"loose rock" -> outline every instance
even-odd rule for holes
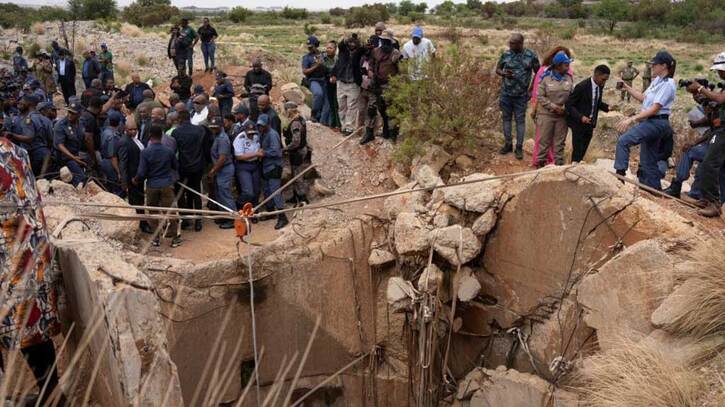
[[[455,265],[464,264],[470,261],[480,253],[481,249],[481,244],[472,230],[458,225],[454,225],[445,228],[437,229],[431,232],[430,239],[433,243],[434,249],[451,264]],[[459,245],[460,247],[460,259],[459,256]]]
[[[370,254],[368,261],[369,266],[380,266],[386,264],[391,263],[395,261],[395,256],[387,250],[377,249],[373,249]]]
[[[402,255],[409,254],[425,250],[429,247],[427,232],[423,225],[413,213],[407,212],[399,214],[396,220],[394,228],[395,247],[398,253]]]
[[[487,235],[494,227],[496,223],[497,218],[494,209],[489,209],[477,219],[472,226],[472,229],[475,234],[480,237]]]
[[[493,206],[496,200],[497,196],[495,189],[500,183],[499,181],[485,181],[477,183],[469,184],[453,187],[443,189],[446,202],[460,209],[474,212],[483,213]],[[464,178],[460,181],[471,181],[491,177],[491,175],[487,174],[477,173]]]
[[[418,283],[418,290],[429,293],[435,293],[438,289],[442,287],[443,279],[443,273],[437,265],[431,264],[430,266],[426,267],[419,278]]]

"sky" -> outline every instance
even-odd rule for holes
[[[289,6],[292,7],[307,8],[311,10],[323,10],[335,7],[341,7],[345,8],[370,3],[378,2],[385,3],[394,0],[315,0],[313,3],[308,0],[202,0],[172,0],[172,4],[181,7],[187,6],[220,7],[224,6],[228,7],[241,6],[252,9],[259,7]],[[20,4],[45,5],[62,5],[67,2],[64,0],[3,0],[3,2],[8,2]],[[425,3],[431,8],[445,0],[429,0]],[[128,5],[133,0],[116,0],[118,5],[121,7]],[[461,3],[465,0],[452,0],[456,3]],[[424,0],[412,0],[416,3]]]

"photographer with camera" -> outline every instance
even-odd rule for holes
[[[676,62],[670,53],[664,50],[657,53],[652,60],[652,71],[654,79],[649,88],[643,94],[621,81],[617,83],[617,88],[625,90],[634,98],[642,103],[641,112],[631,117],[625,118],[618,122],[615,127],[622,134],[617,142],[614,167],[618,175],[624,176],[629,167],[629,154],[632,146],[640,145],[640,161],[638,175],[639,182],[657,190],[661,190],[661,179],[664,175],[659,163],[666,162],[671,154],[673,143],[672,139],[673,133],[669,120],[671,109],[675,99],[676,87],[673,77],[675,72]]]
[[[719,189],[721,168],[725,162],[725,92],[715,92],[697,81],[693,81],[687,87],[688,92],[699,95],[717,104],[711,120],[712,136],[709,142],[709,146],[702,162],[699,167],[698,172],[701,178],[702,199],[697,203],[701,208],[698,212],[701,216],[710,217],[720,216],[721,212],[720,195],[724,192]],[[716,57],[710,69],[717,72],[721,79],[725,79],[725,51]]]
[[[682,146],[682,154],[676,166],[675,174],[670,185],[664,192],[676,198],[680,198],[683,183],[689,179],[692,167],[695,162],[701,163],[710,145],[709,141],[712,137],[712,122],[716,117],[718,104],[699,94],[693,94],[693,100],[698,104],[688,114],[690,127],[697,130],[701,135],[695,141]],[[696,201],[701,199],[700,185],[701,181],[699,167],[695,174],[695,178],[687,195]],[[695,81],[711,90],[715,89],[715,85],[708,83],[707,79],[698,79]],[[721,169],[721,178],[720,183],[722,191],[725,183],[725,165]],[[679,87],[688,87],[693,81],[691,80],[679,80]],[[725,199],[721,193],[721,203]]]

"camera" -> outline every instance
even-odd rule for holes
[[[693,83],[697,83],[706,88],[710,90],[714,90],[715,88],[715,84],[710,84],[708,80],[705,78],[700,78],[696,79],[680,79],[678,82],[679,87],[685,87],[689,86]]]

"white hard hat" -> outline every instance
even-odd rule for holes
[[[722,52],[716,56],[710,69],[710,70],[719,71],[725,71],[725,52]]]

